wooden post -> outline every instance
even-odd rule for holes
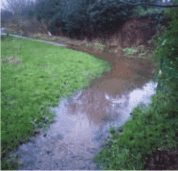
[[[48,30],[48,35],[51,36],[52,36],[50,32]]]

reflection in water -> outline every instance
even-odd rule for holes
[[[39,136],[35,138],[35,146],[30,146],[30,143],[22,145],[19,150],[22,155],[21,159],[24,161],[24,166],[20,169],[38,169],[69,170],[79,169],[86,170],[95,170],[96,164],[91,160],[97,152],[101,149],[103,141],[109,136],[108,128],[114,125],[118,127],[125,123],[131,117],[130,113],[140,102],[149,103],[150,101],[149,97],[155,93],[154,88],[158,85],[149,81],[152,77],[152,72],[153,68],[148,61],[144,63],[138,60],[123,59],[113,56],[106,56],[102,53],[102,58],[112,63],[112,71],[109,73],[104,73],[102,77],[93,79],[88,87],[84,90],[79,90],[74,96],[61,99],[59,106],[54,108],[50,108],[50,110],[56,113],[56,119],[48,131],[41,130],[41,132]],[[28,150],[30,149],[31,155],[29,156]],[[46,153],[46,151],[50,151],[50,153]]]

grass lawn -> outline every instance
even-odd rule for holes
[[[103,71],[109,71],[111,68],[108,62],[96,58],[91,55],[62,47],[16,38],[1,36],[1,78],[2,82],[1,87],[1,109],[2,113],[1,128],[1,143],[2,165],[2,169],[15,169],[16,166],[8,156],[9,152],[14,149],[19,145],[28,140],[28,139],[33,133],[36,127],[47,128],[49,127],[49,123],[53,123],[55,115],[51,113],[48,109],[49,106],[57,106],[60,101],[60,98],[64,96],[69,95],[75,90],[83,88],[89,84],[92,77],[100,76]]]

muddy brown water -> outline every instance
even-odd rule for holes
[[[95,154],[104,147],[103,143],[110,135],[109,130],[108,132],[109,127],[114,126],[119,130],[120,126],[128,120],[132,118],[130,114],[134,108],[140,103],[147,105],[151,102],[150,96],[154,94],[157,83],[151,82],[153,75],[152,73],[154,68],[151,62],[145,61],[144,62],[138,59],[131,59],[121,56],[106,53],[88,52],[99,58],[107,61],[112,64],[112,70],[108,73],[106,72],[100,77],[93,79],[88,87],[84,89],[74,91],[74,92],[71,96],[62,98],[60,104],[56,107],[49,109],[56,114],[56,119],[54,123],[50,124],[49,130],[44,130],[40,129],[40,133],[36,136],[30,138],[30,141],[19,146],[13,153],[20,154],[19,162],[23,162],[23,166],[18,170],[91,170],[102,169],[102,167],[98,165],[92,160]],[[76,48],[68,47],[74,49]]]

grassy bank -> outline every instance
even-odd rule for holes
[[[178,76],[177,63],[178,59],[176,53],[178,49],[177,38],[175,35],[177,35],[177,20],[175,20],[172,25],[173,29],[168,31],[161,37],[155,54],[152,58],[160,58],[160,63],[159,63],[162,73],[157,74],[156,79],[160,81],[160,85],[156,94],[152,96],[152,102],[150,106],[146,109],[142,109],[141,106],[137,106],[132,112],[132,120],[130,120],[124,124],[120,132],[116,131],[115,128],[111,128],[109,132],[113,135],[105,143],[105,147],[95,156],[94,161],[99,164],[103,166],[104,170],[177,170],[178,168],[178,104],[177,106],[178,101],[177,80]]]
[[[54,116],[48,109],[49,105],[53,106],[58,105],[61,97],[71,94],[75,90],[86,87],[89,83],[92,77],[98,76],[104,71],[109,71],[110,68],[107,62],[97,59],[88,54],[68,49],[64,47],[55,46],[42,43],[9,37],[8,39],[2,38],[1,52],[2,76],[1,94],[2,108],[2,120],[1,124],[2,128],[2,169],[16,169],[17,166],[8,155],[11,150],[28,140],[29,136],[33,134],[36,127],[47,128],[54,120]],[[128,121],[123,127],[122,132],[117,132],[111,128],[112,137],[106,142],[106,146],[99,154],[95,156],[95,162],[101,164],[105,170],[138,170],[146,168],[145,164],[146,157],[150,154],[159,149],[166,149],[169,147],[176,147],[178,142],[176,136],[178,131],[177,127],[178,119],[175,114],[178,110],[176,103],[176,97],[167,93],[160,92],[152,97],[152,104],[150,108],[143,110],[139,106],[132,112],[133,120]]]
[[[95,157],[94,161],[102,165],[103,165],[104,170],[177,170],[178,168],[178,104],[177,106],[178,100],[177,80],[178,72],[178,59],[177,55],[178,47],[177,39],[178,35],[178,13],[176,9],[168,9],[169,16],[172,18],[172,22],[170,22],[170,28],[160,37],[155,56],[153,57],[161,59],[159,63],[162,73],[157,75],[158,81],[160,81],[160,85],[156,94],[152,96],[152,102],[150,106],[146,109],[142,109],[139,105],[133,110],[132,115],[132,119],[125,123],[120,132],[117,131],[113,128],[109,129],[112,135],[105,143],[105,146]]]
[[[5,37],[1,37],[1,77],[2,81],[1,88],[1,109],[2,113],[1,128],[1,133],[2,169],[16,169],[17,166],[8,155],[14,149],[19,145],[25,142],[34,132],[36,127],[48,128],[49,124],[53,122],[55,116],[48,110],[48,106],[54,106],[58,104],[61,97],[71,94],[75,90],[83,88],[89,84],[92,77],[99,76],[104,71],[110,71],[110,65],[105,61],[94,58],[92,55],[68,49],[64,47],[55,46],[11,37],[7,38]]]
[[[178,115],[177,117],[178,109],[176,99],[173,95],[166,93],[160,92],[157,94],[152,96],[152,103],[150,107],[143,110],[139,105],[133,110],[132,115],[133,119],[126,122],[122,128],[121,132],[116,131],[115,128],[111,128],[109,132],[113,135],[105,143],[105,147],[96,155],[94,161],[99,164],[103,166],[104,170],[144,170],[151,169],[156,163],[152,162],[152,166],[150,160],[155,158],[151,154],[155,152],[160,155],[157,162],[157,167],[161,161],[161,157],[160,152],[165,150],[169,152],[165,155],[167,157],[163,161],[166,167],[169,165],[166,166],[168,160],[168,154],[170,153],[170,149],[173,149],[173,152],[178,146],[178,137],[177,139],[178,131]],[[173,171],[177,169],[177,164],[175,167],[175,163],[178,159],[175,154],[171,159]]]

